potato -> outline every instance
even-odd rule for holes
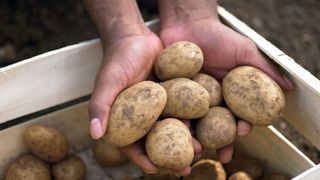
[[[53,179],[60,180],[85,180],[86,178],[86,166],[82,159],[77,156],[73,155],[61,161],[54,164],[53,165],[51,169]]]
[[[106,133],[103,138],[108,143],[120,147],[129,145],[136,141],[145,135],[151,128],[160,115],[165,106],[167,99],[167,95],[165,89],[157,83],[149,81],[143,81],[132,86],[128,88],[119,94],[115,100],[112,106],[110,111],[108,124],[107,128]]]
[[[194,155],[194,151],[192,143],[192,137],[190,132],[187,126],[182,122],[177,119],[172,118],[168,118],[161,121],[155,123],[151,130],[147,136],[146,143],[145,143],[148,156],[153,163],[159,166],[174,169],[181,169],[186,167],[190,165],[193,159]]]
[[[69,143],[66,137],[61,132],[56,129],[43,126],[39,125],[33,125],[28,128],[24,133],[23,138],[26,144],[31,150],[35,155],[41,159],[51,163],[56,162],[61,160],[68,154],[69,148]]]
[[[290,178],[284,175],[278,174],[271,174],[273,175],[266,176],[261,179],[263,180],[290,180]]]
[[[180,175],[179,175],[175,172],[167,168],[162,168],[160,167],[158,171],[158,173],[154,174],[145,174],[143,180],[178,180],[180,179]]]
[[[156,61],[154,66],[155,68],[155,73],[158,78],[163,81],[171,79],[183,77],[186,78],[191,78],[195,76],[199,72],[202,67],[204,60],[203,54],[200,48],[195,44],[191,42],[185,41],[180,41],[170,45],[161,52]]]
[[[207,113],[205,117],[201,118],[198,123],[196,129],[196,136],[197,138],[205,149],[214,150],[215,150],[230,144],[235,140],[236,136],[236,124],[235,119],[231,112],[227,109],[226,108],[217,106],[217,107],[210,108],[208,113]]]
[[[200,160],[192,166],[192,170],[190,174],[184,179],[187,180],[225,180],[226,178],[226,174],[224,169],[223,168],[222,164],[218,161],[216,161],[208,159],[204,159]]]
[[[281,89],[275,81],[270,78],[267,74],[256,68],[248,66],[241,66],[230,71],[223,80],[222,88],[223,92],[223,96],[226,103],[230,110],[237,116],[244,120],[246,120],[255,125],[260,126],[268,126],[279,116],[280,112],[284,109],[285,105],[285,98],[283,93]]]
[[[6,173],[5,180],[51,180],[50,176],[49,165],[47,164],[43,161],[36,157],[32,155],[23,155],[12,163]]]
[[[206,89],[205,89],[199,84],[191,80],[184,78],[178,78],[170,80],[160,83],[165,88],[168,97],[166,105],[161,115],[163,117],[171,117],[185,119],[193,119],[202,117],[208,112],[209,108],[209,104],[210,98],[208,93]]]
[[[210,107],[217,106],[221,104],[222,102],[222,93],[221,86],[217,80],[210,76],[206,74],[202,73],[198,73],[192,80],[198,83],[208,91],[210,98]]]
[[[228,179],[229,180],[252,180],[252,178],[247,173],[240,171],[238,172],[237,172],[231,175]]]
[[[120,165],[126,162],[127,160],[126,156],[120,151],[118,147],[111,145],[107,143],[102,139],[101,139],[94,141],[94,144],[92,148],[93,154],[95,158],[100,165],[109,167],[116,166]]]

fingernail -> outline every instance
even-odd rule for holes
[[[249,134],[251,132],[248,130],[244,131],[238,131],[237,134],[239,137],[245,136]]]
[[[158,171],[155,169],[144,169],[144,172],[148,174],[156,174]]]
[[[90,123],[91,125],[90,124],[90,129],[91,135],[93,139],[98,139],[102,137],[103,135],[102,126],[100,120],[97,118],[93,118]]]
[[[230,156],[226,156],[220,159],[221,163],[225,164],[226,163],[230,162],[232,157],[231,156],[229,157]]]

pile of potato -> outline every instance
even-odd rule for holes
[[[23,139],[28,148],[31,150],[32,154],[23,155],[13,162],[9,167],[6,173],[5,180],[48,180],[52,179],[63,180],[84,180],[86,176],[86,166],[82,159],[77,156],[73,155],[68,155],[69,151],[69,143],[66,137],[61,132],[56,129],[39,125],[33,125],[26,129],[23,135]]]

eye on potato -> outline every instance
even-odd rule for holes
[[[42,180],[51,180],[50,176],[49,165],[40,159],[32,155],[23,155],[12,163],[9,167],[6,173],[5,180],[37,180],[41,179]]]
[[[209,108],[209,103],[210,99],[209,94],[206,89],[199,84],[191,80],[184,78],[178,78],[170,80],[160,83],[165,88],[168,97],[166,105],[161,115],[163,117],[171,117],[183,119],[193,119],[202,117],[208,112]]]
[[[69,157],[68,157],[65,159],[52,165],[51,171],[52,173],[53,179],[60,180],[85,180],[86,178],[86,166],[82,159],[77,156],[73,155]]]
[[[182,122],[177,119],[172,118],[169,118],[156,122],[149,133],[148,133],[145,145],[147,154],[151,161],[155,164],[161,167],[164,167],[172,169],[181,169],[186,167],[190,165],[193,159],[194,155],[194,151],[192,143],[192,137],[190,132],[187,126]]]
[[[108,143],[120,147],[129,145],[136,141],[145,135],[150,129],[160,115],[165,106],[167,99],[167,95],[165,89],[157,83],[149,81],[143,81],[132,86],[126,89],[118,95],[111,107],[106,133],[103,138]]]
[[[155,68],[155,73],[159,79],[163,81],[166,80],[183,77],[187,78],[191,78],[195,76],[199,72],[202,67],[204,59],[201,49],[195,44],[191,42],[185,41],[180,41],[170,45],[161,52],[156,61],[154,66]]]
[[[278,117],[285,106],[285,98],[283,93],[281,89],[277,83],[266,74],[260,70],[256,68],[248,66],[242,66],[236,68],[229,72],[223,80],[222,88],[223,92],[223,96],[226,103],[230,110],[237,116],[244,120],[248,121],[254,125],[261,126],[267,126],[271,124]]]
[[[226,178],[226,173],[222,165],[219,161],[215,161],[210,159],[202,159],[197,162],[192,166],[192,170],[190,174],[184,179],[187,180],[225,180]]]
[[[43,126],[39,125],[33,125],[28,128],[24,133],[23,138],[25,142],[28,147],[33,153],[34,154],[41,159],[51,163],[59,161],[63,159],[68,154],[69,148],[69,143],[66,137],[59,131],[53,128]]]

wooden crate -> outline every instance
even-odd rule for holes
[[[94,79],[102,59],[102,48],[99,40],[91,40],[43,54],[0,69],[0,150],[0,178],[4,176],[8,164],[22,154],[28,151],[22,140],[21,136],[25,128],[33,124],[42,124],[57,128],[65,133],[71,144],[72,152],[78,153],[85,161],[88,167],[88,179],[106,179],[101,177],[120,179],[129,176],[137,177],[141,175],[141,171],[131,163],[125,165],[118,168],[109,168],[101,169],[92,158],[92,154],[90,150],[91,140],[89,134],[89,122],[86,108],[89,94],[92,92]],[[296,87],[295,91],[286,94],[287,107],[283,114],[284,117],[319,149],[320,145],[320,123],[318,119],[320,112],[316,110],[320,104],[320,82],[288,56],[262,37],[223,8],[218,7],[219,15],[226,24],[253,40],[261,50],[283,68],[289,78],[293,80]],[[274,127],[270,126],[266,128],[255,127],[249,136],[240,140],[244,148],[255,157],[262,159],[267,168],[273,171],[286,174],[297,179],[315,179],[320,176],[320,167],[317,166],[293,145],[279,132]],[[158,20],[146,23],[156,33],[158,29]]]

